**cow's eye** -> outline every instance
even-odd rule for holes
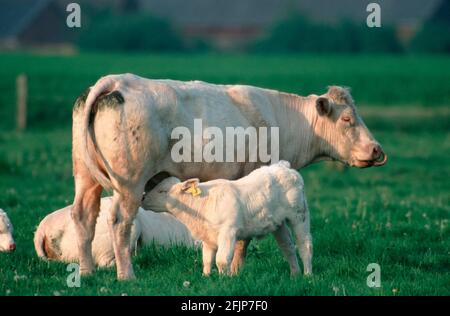
[[[352,119],[348,116],[345,116],[341,117],[342,121],[346,122],[350,122],[351,120]]]

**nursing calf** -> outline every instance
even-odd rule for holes
[[[203,273],[209,276],[211,269],[211,263],[215,259],[219,273],[229,272],[235,246],[237,240],[261,236],[278,231],[287,221],[295,234],[303,264],[305,274],[311,274],[312,240],[310,233],[310,223],[309,212],[304,191],[303,179],[297,171],[289,168],[290,164],[284,160],[279,163],[257,169],[241,179],[233,181],[227,180],[216,180],[200,183],[198,179],[191,179],[181,183],[178,178],[172,177],[165,179],[152,190],[144,199],[143,206],[158,211],[168,211],[187,226],[195,238],[202,240],[203,250]],[[299,270],[294,244],[280,243],[281,248],[291,267],[291,274],[297,274]]]

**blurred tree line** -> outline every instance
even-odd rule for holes
[[[314,22],[298,14],[292,14],[276,23],[265,32],[265,36],[248,43],[242,50],[249,52],[279,52],[288,53],[292,52],[325,53],[391,53],[414,52],[450,53],[450,0],[446,0],[437,14],[428,21],[422,27],[408,43],[401,42],[393,27],[383,25],[379,28],[370,28],[363,24],[344,20],[337,24],[330,25]],[[216,48],[205,39],[186,39],[170,22],[147,13],[136,13],[136,10],[124,10],[120,12],[90,8],[84,13],[87,18],[86,26],[81,29],[78,39],[78,45],[83,50],[128,51],[180,51],[184,52],[201,51],[212,51]]]
[[[345,53],[382,52],[397,53],[403,50],[402,46],[397,38],[393,28],[386,26],[379,28],[369,28],[365,25],[359,25],[350,21],[343,21],[335,25],[330,25],[315,23],[300,15],[294,14],[274,25],[268,33],[268,36],[251,45],[250,50],[255,51],[292,52],[320,52]]]
[[[179,34],[168,21],[145,13],[137,13],[134,8],[126,8],[119,12],[109,9],[102,9],[92,6],[85,6],[83,11],[85,24],[81,29],[77,40],[79,47],[83,50],[128,51],[178,51],[184,49],[181,36]]]
[[[427,21],[411,42],[411,50],[420,52],[443,53],[450,53],[450,0],[444,0],[439,8],[433,16]]]

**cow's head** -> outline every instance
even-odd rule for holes
[[[9,251],[13,251],[16,249],[16,245],[13,238],[13,227],[8,217],[5,212],[1,209],[0,210],[0,252]]]
[[[382,149],[380,145],[373,137],[356,110],[352,96],[347,88],[335,86],[331,86],[326,94],[317,97],[315,101],[315,105],[317,113],[317,120],[315,126],[315,132],[323,141],[322,148],[324,155],[340,161],[351,166],[362,168],[373,166],[381,166],[385,164],[387,160],[387,156]]]

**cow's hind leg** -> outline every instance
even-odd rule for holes
[[[250,238],[245,240],[239,240],[237,241],[235,246],[234,253],[231,265],[231,274],[237,274],[240,268],[244,265],[247,249],[250,242]]]
[[[96,182],[86,173],[77,172],[79,173],[75,175],[75,186],[76,190],[75,197],[71,213],[72,220],[73,220],[76,233],[80,267],[80,274],[84,275],[89,274],[93,271],[95,266],[92,254],[92,241],[94,237],[95,231],[96,220],[100,210],[100,202],[102,187]]]
[[[116,262],[117,274],[118,279],[121,280],[134,279],[135,277],[131,260],[130,241],[131,227],[139,208],[140,204],[141,194],[134,193],[130,193],[130,191],[119,187],[120,193],[114,191],[113,200],[108,218],[109,231],[113,245]]]

